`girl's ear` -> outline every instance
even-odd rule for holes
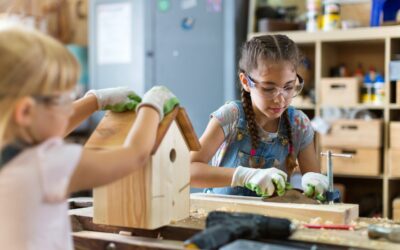
[[[246,92],[250,92],[249,81],[248,79],[244,73],[239,73],[239,77],[242,87]]]
[[[22,126],[27,126],[31,124],[33,118],[35,102],[34,101],[31,97],[24,97],[17,101],[14,112],[13,113],[13,118],[16,124]]]

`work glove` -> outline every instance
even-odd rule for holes
[[[305,174],[304,174],[302,178],[302,186],[304,193],[307,197],[313,198],[323,202],[324,201],[326,200],[325,194],[328,189],[329,182],[327,176],[324,175],[319,173],[309,172]]]
[[[160,120],[162,120],[164,116],[173,110],[175,106],[179,105],[179,99],[168,89],[164,86],[155,86],[152,88],[147,92],[145,94],[141,103],[137,106],[136,111],[138,111],[141,107],[146,106],[150,106],[154,108],[159,112],[160,116]]]
[[[273,195],[275,191],[280,196],[284,195],[286,188],[287,174],[281,170],[276,168],[260,169],[256,169],[238,166],[235,171],[232,179],[231,186],[233,187],[238,186],[245,187],[253,191],[258,195],[264,197],[269,197]]]
[[[108,88],[96,90],[90,90],[84,95],[87,96],[91,94],[96,95],[99,110],[110,110],[114,112],[122,112],[131,110],[135,110],[136,106],[140,103],[141,99],[135,92],[126,87],[117,87],[115,88]]]

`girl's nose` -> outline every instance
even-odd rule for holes
[[[276,103],[280,103],[285,101],[285,99],[284,95],[280,90],[277,95],[278,96],[275,96],[273,100],[275,104]]]

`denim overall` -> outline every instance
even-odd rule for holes
[[[239,112],[239,119],[234,131],[231,132],[227,137],[225,142],[221,146],[212,160],[212,165],[215,166],[234,168],[238,166],[249,167],[249,162],[251,146],[251,138],[248,131],[243,107],[241,102],[235,100],[235,104],[238,106]],[[285,160],[288,154],[288,142],[287,131],[284,120],[280,118],[278,133],[269,133],[268,138],[264,140],[260,140],[259,146],[256,150],[256,155],[254,157],[257,163],[264,160],[264,164],[261,168],[268,168],[275,167],[286,172]],[[234,195],[257,196],[255,192],[243,187],[223,187],[219,188],[208,188],[204,190],[207,193]],[[293,125],[293,118],[294,108],[289,106],[288,110],[291,123]],[[298,147],[295,142],[294,149],[295,156],[298,154]]]

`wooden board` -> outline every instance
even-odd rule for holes
[[[191,151],[198,151],[201,149],[201,145],[197,137],[191,122],[184,108],[179,108],[179,111],[176,118],[181,132],[185,137],[186,138],[186,142]]]
[[[79,232],[74,232],[73,236],[76,249],[183,249],[183,241],[174,241],[143,237],[132,236],[128,236],[110,233],[87,231],[81,231]],[[113,245],[116,248],[112,248]]]
[[[215,210],[219,210],[255,213],[269,216],[300,220],[301,221],[309,221],[320,216],[322,222],[327,221],[337,224],[349,224],[358,218],[359,214],[359,210],[358,205],[354,204],[317,205],[307,204],[279,203],[262,201],[261,198],[255,197],[234,196],[228,195],[217,195],[200,193],[196,193],[190,195],[191,209],[204,212],[209,212]]]

